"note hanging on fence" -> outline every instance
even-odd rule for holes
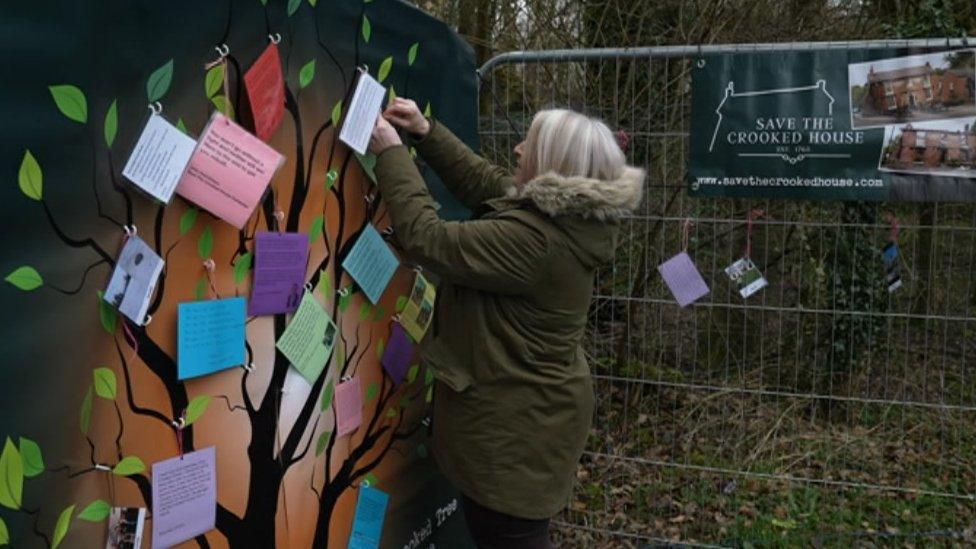
[[[105,549],[141,549],[146,515],[146,508],[128,507],[112,507],[109,515]]]
[[[336,426],[338,436],[344,436],[356,430],[362,421],[362,415],[363,401],[360,377],[353,377],[347,381],[339,383],[335,388],[335,404]]]
[[[176,193],[239,229],[243,228],[262,197],[276,171],[283,163],[284,157],[272,148],[218,111],[215,111],[200,137],[198,144],[178,184]]]
[[[374,304],[378,303],[384,291],[399,265],[399,261],[372,224],[367,224],[353,247],[343,262],[342,266],[357,283],[370,301]]]
[[[209,374],[228,368],[243,365],[245,361],[245,338],[246,306],[244,297],[182,303],[178,304],[178,335],[177,350],[178,378],[182,380]]]
[[[285,89],[278,47],[276,43],[271,43],[248,70],[245,74],[244,80],[254,121],[255,133],[260,139],[267,141],[277,130],[283,118],[285,99]]]
[[[121,174],[161,203],[168,203],[192,155],[197,142],[174,126],[161,116],[153,113],[144,127],[130,156]]]
[[[154,463],[152,467],[152,548],[171,547],[205,533],[215,528],[216,508],[216,484],[215,447],[211,446],[200,450]]]
[[[685,307],[709,293],[709,289],[695,265],[687,252],[682,252],[658,266],[658,270],[680,307]]]
[[[339,139],[361,155],[366,153],[371,134],[376,122],[385,94],[385,89],[368,73],[360,71],[357,86],[343,121]]]
[[[305,292],[300,305],[276,345],[282,353],[309,383],[313,384],[324,369],[334,346],[337,331],[336,326],[325,310],[310,292]]]
[[[748,298],[769,284],[758,268],[750,258],[741,258],[725,269],[725,272],[732,282],[737,285],[739,293],[744,298]]]
[[[436,289],[419,271],[416,276],[409,300],[400,315],[400,322],[416,343],[420,342],[428,329],[433,315],[436,296]]]
[[[885,270],[885,277],[886,283],[889,293],[896,291],[903,285],[900,273],[900,264],[899,260],[900,252],[899,247],[896,243],[891,242],[884,248],[882,253]]]
[[[378,549],[381,540],[384,521],[389,499],[389,495],[371,486],[361,485],[359,489],[359,496],[357,502],[352,530],[347,549]]]
[[[255,234],[255,263],[251,296],[248,302],[248,315],[254,316],[294,312],[298,307],[304,292],[304,282],[309,250],[308,236],[303,233],[283,233],[262,231]]]
[[[398,323],[394,322],[391,330],[391,334],[388,342],[384,350],[381,362],[395,384],[399,384],[404,377],[409,366],[410,361],[413,356],[414,346],[403,327]]]
[[[163,259],[141,239],[133,235],[127,238],[115,266],[104,295],[104,300],[112,305],[137,325],[144,325],[151,298],[164,264]]]

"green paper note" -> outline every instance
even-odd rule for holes
[[[306,292],[294,316],[277,343],[277,347],[305,379],[313,383],[323,371],[334,346],[337,331],[336,326],[327,313],[311,293]]]

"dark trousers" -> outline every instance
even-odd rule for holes
[[[467,497],[462,495],[462,507],[469,531],[479,549],[555,549],[549,538],[549,527],[550,519],[527,519],[501,513],[484,507]]]

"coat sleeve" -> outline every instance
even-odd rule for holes
[[[489,219],[468,221],[444,221],[437,215],[434,203],[405,146],[394,146],[379,154],[375,168],[379,189],[387,205],[396,237],[409,258],[458,285],[501,294],[523,294],[534,284],[549,248],[545,232],[515,214]]]
[[[514,179],[507,171],[489,162],[474,152],[445,126],[435,120],[431,120],[431,127],[427,136],[416,143],[415,147],[426,162],[439,176],[447,188],[461,200],[469,208],[475,208],[487,200],[503,196],[508,188],[514,186]]]

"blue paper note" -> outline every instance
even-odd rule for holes
[[[213,373],[225,369],[242,365],[245,361],[245,338],[246,300],[242,297],[181,303],[178,306],[178,346],[177,350],[178,376],[181,380]]]
[[[385,289],[389,283],[399,264],[398,259],[376,230],[372,224],[367,224],[357,241],[343,262],[342,266],[357,283],[370,301],[374,304],[378,303]]]
[[[375,549],[379,547],[386,510],[388,503],[389,495],[379,490],[365,485],[361,485],[352,530],[347,549]]]

